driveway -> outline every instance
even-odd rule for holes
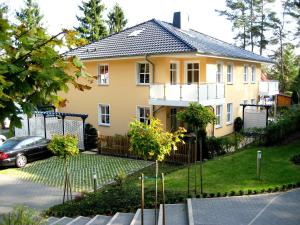
[[[192,199],[192,204],[194,223],[196,225],[274,225],[300,225],[300,188],[286,192],[270,194],[265,194],[253,196],[249,196],[206,199]]]
[[[4,175],[0,175],[0,215],[7,212],[11,211],[14,206],[20,204],[28,206],[37,210],[41,210],[46,209],[54,205],[62,203],[63,191],[62,189],[47,186],[22,180],[12,176]]]

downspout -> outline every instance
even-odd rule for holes
[[[151,61],[149,59],[149,55],[146,54],[145,56],[145,60],[149,63],[151,64],[152,68],[152,76],[150,84],[154,83],[155,71],[155,64]],[[152,107],[153,117],[155,117],[156,110],[155,112],[154,108],[154,104]],[[150,93],[150,86],[149,88],[149,95]],[[149,97],[150,99],[150,94]]]

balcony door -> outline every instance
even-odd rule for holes
[[[180,83],[179,76],[179,70],[180,70],[179,66],[179,62],[175,62],[174,61],[170,62],[170,83],[171,85],[175,85]]]
[[[199,83],[200,69],[199,63],[195,63],[197,62],[193,63],[186,63],[186,83],[188,84],[192,84]]]

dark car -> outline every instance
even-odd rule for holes
[[[47,148],[48,142],[50,141],[42,137],[32,136],[26,136],[22,137],[17,137],[11,138],[5,141],[0,147],[0,166],[11,166],[24,167],[29,161],[33,161],[39,159],[45,158],[51,155],[51,152]]]

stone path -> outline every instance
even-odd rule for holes
[[[40,210],[46,209],[52,206],[57,204],[62,203],[63,190],[58,188],[46,186],[42,184],[34,183],[22,180],[12,176],[4,175],[0,175],[0,215],[7,212],[11,211],[14,206],[20,204],[28,206],[35,209]],[[77,193],[73,193],[74,196]]]

